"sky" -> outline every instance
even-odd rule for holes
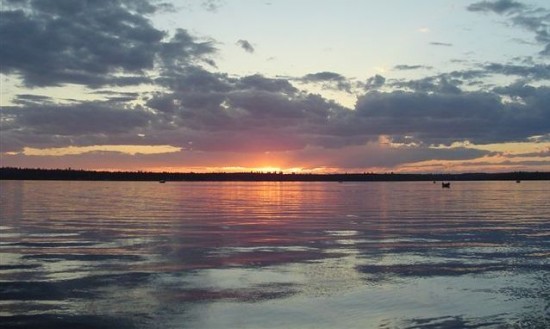
[[[534,171],[550,171],[550,4],[541,0],[399,0],[377,1],[351,0],[173,0],[0,0],[0,167],[199,172],[270,171],[297,172],[396,172],[419,173]]]

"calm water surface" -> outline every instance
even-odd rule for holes
[[[398,183],[284,183],[146,182],[62,182],[0,181],[0,327],[5,328],[458,328],[550,328],[550,182],[454,182],[450,190],[430,182]]]

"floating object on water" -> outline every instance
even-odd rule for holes
[[[442,182],[442,188],[450,188],[450,184],[452,183],[448,182],[446,183]]]

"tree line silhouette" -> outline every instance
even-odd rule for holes
[[[273,172],[201,173],[189,172],[183,173],[163,172],[127,171],[99,171],[71,169],[49,169],[2,167],[0,171],[0,180],[57,180],[80,181],[326,181],[343,182],[376,181],[481,181],[500,180],[507,181],[538,180],[550,180],[550,172],[518,172],[496,173],[461,173],[419,174],[397,173],[329,173],[325,174],[305,173],[293,173]]]

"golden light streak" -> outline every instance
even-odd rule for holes
[[[28,156],[53,156],[76,155],[94,152],[116,152],[133,155],[140,154],[161,154],[178,152],[182,150],[182,148],[168,145],[95,145],[93,146],[72,146],[60,148],[46,148],[42,149],[25,147],[22,153]]]
[[[513,155],[517,155],[535,153],[539,153],[548,152],[550,149],[550,142],[524,142],[489,144],[473,144],[467,141],[463,142],[456,142],[448,146],[439,145],[437,146],[433,146],[433,148],[440,149],[451,149],[461,147],[488,151],[495,152],[499,152],[504,154]]]

